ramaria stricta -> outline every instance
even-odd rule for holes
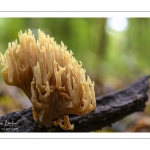
[[[16,41],[8,44],[8,48],[4,55],[0,54],[0,59],[2,67],[2,73],[4,80],[6,84],[16,86],[22,89],[28,97],[33,105],[32,112],[34,121],[38,123],[39,125],[50,126],[54,123],[55,126],[60,125],[61,128],[65,130],[73,130],[75,125],[71,125],[68,116],[69,114],[84,115],[94,110],[96,106],[95,94],[94,89],[94,84],[88,76],[86,78],[85,74],[86,70],[82,68],[82,63],[77,61],[73,56],[72,51],[68,51],[66,46],[61,42],[60,46],[53,40],[55,39],[48,36],[50,35],[45,35],[42,31],[38,30],[38,40],[36,41],[30,29],[28,32],[22,33],[20,30],[19,37],[19,45]],[[62,119],[64,116],[64,124],[62,124]]]

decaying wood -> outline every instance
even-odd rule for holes
[[[146,104],[145,104],[148,99],[148,96],[147,91],[149,87],[148,84],[148,80],[150,76],[146,76],[136,81],[136,82],[125,89],[109,94],[99,97],[95,98],[97,99],[97,106],[95,110],[91,113],[87,115],[83,116],[70,116],[70,121],[72,125],[73,123],[75,127],[73,131],[68,131],[71,132],[88,132],[93,131],[112,124],[113,123],[117,121],[134,112],[141,111],[145,110],[144,109]],[[33,120],[32,115],[31,108],[18,112],[16,112],[9,114],[0,117],[0,131],[3,132],[48,132],[46,131],[55,132],[69,132],[63,130],[59,127],[57,127],[53,126],[49,128],[43,127],[37,127],[36,123]]]

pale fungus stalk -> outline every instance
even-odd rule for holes
[[[94,82],[92,82],[90,78],[85,76],[85,69],[82,68],[82,63],[77,61],[73,56],[72,52],[67,50],[67,48],[62,42],[59,46],[54,40],[54,38],[50,38],[49,36],[44,34],[42,31],[38,30],[38,40],[36,41],[30,29],[29,31],[24,33],[20,32],[19,35],[19,45],[16,41],[8,44],[8,48],[4,55],[0,54],[0,59],[2,67],[3,68],[1,72],[6,83],[6,84],[16,86],[22,89],[31,101],[33,105],[33,117],[36,122],[41,125],[47,126],[51,126],[52,122],[56,125],[60,125],[61,128],[65,130],[73,130],[74,126],[70,124],[68,114],[84,115],[94,110],[96,106],[95,94],[94,89]],[[64,116],[64,125],[61,121]]]

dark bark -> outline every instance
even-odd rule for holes
[[[99,97],[95,98],[97,99],[97,106],[95,110],[89,114],[84,116],[75,116],[71,115],[70,118],[70,123],[75,125],[74,131],[65,131],[63,130],[58,127],[53,126],[49,128],[43,127],[37,127],[36,123],[33,120],[32,115],[31,108],[18,112],[16,112],[9,114],[0,117],[0,131],[3,132],[45,132],[49,131],[54,132],[88,132],[93,131],[112,124],[113,123],[134,112],[141,111],[143,111],[145,107],[145,103],[148,99],[147,91],[149,87],[148,84],[148,80],[150,76],[146,76],[136,81],[136,82],[125,89],[119,91]]]

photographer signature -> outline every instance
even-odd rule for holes
[[[13,126],[18,125],[18,120],[15,124],[14,121],[10,122],[9,123],[6,119],[5,121],[5,127],[9,126]]]

